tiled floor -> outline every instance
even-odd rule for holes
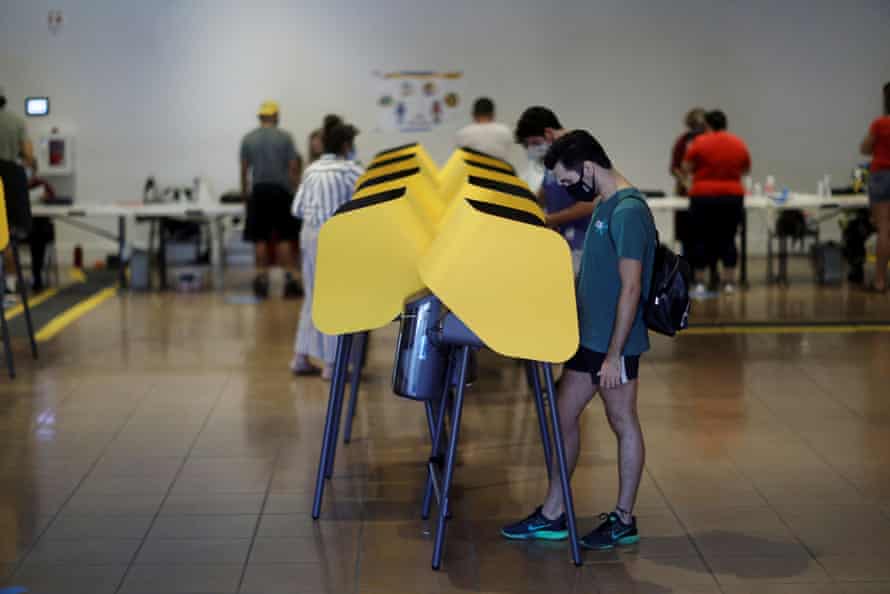
[[[418,513],[424,476],[425,430],[420,404],[393,397],[388,386],[394,327],[374,334],[352,444],[340,447],[319,523],[308,517],[327,396],[320,379],[292,379],[286,371],[298,307],[275,299],[258,307],[227,304],[221,296],[149,296],[110,301],[46,345],[39,363],[28,362],[24,344],[16,344],[21,376],[14,382],[0,379],[0,577],[35,594],[188,593],[246,594],[462,592],[812,594],[890,593],[890,333],[685,336],[673,341],[658,338],[642,366],[641,411],[649,457],[637,509],[643,540],[637,548],[586,555],[584,568],[572,567],[565,545],[507,543],[496,534],[502,522],[527,514],[540,500],[546,485],[533,407],[520,367],[489,354],[481,356],[481,378],[468,395],[445,562],[441,572],[430,571],[431,538]],[[762,319],[778,314],[794,319],[890,318],[890,299],[796,286],[786,292],[761,289],[700,307],[701,316],[711,320]],[[597,402],[584,414],[583,453],[573,484],[583,530],[612,505],[616,487],[615,444]]]

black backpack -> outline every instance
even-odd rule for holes
[[[677,332],[687,328],[691,304],[689,290],[692,280],[691,268],[685,259],[660,242],[657,228],[652,214],[645,200],[638,196],[629,196],[620,200],[635,199],[645,204],[656,233],[656,245],[649,294],[646,298],[644,308],[644,320],[648,328],[655,332],[673,337]],[[610,222],[608,234],[613,247],[617,251],[612,233]]]

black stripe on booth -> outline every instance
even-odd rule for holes
[[[500,165],[493,165],[469,159],[465,159],[465,163],[474,167],[511,175],[515,174],[515,170],[510,166],[506,164]]]
[[[358,191],[368,187],[412,176],[420,172],[419,167],[411,168],[372,178],[365,181],[354,190]]]
[[[537,202],[537,198],[531,191],[524,187],[482,177],[470,176],[468,181],[472,185],[489,189],[527,199]]]
[[[403,187],[348,201],[339,207],[333,216],[340,215],[352,211],[373,206],[401,198],[406,192],[406,188]]]
[[[535,226],[544,227],[544,222],[534,215],[525,211],[490,203],[475,200],[467,198],[467,202],[474,208],[479,211],[487,214],[500,217]]]
[[[367,171],[406,161],[412,159],[416,157],[416,153],[409,153],[409,154],[380,161],[368,166]]]

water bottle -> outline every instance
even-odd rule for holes
[[[143,193],[143,203],[150,203],[156,201],[156,195],[157,189],[154,177],[148,177],[145,183]]]
[[[764,191],[768,197],[776,191],[776,181],[774,175],[767,175],[765,180],[764,187]]]

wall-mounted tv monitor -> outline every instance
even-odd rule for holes
[[[50,106],[48,97],[27,97],[25,100],[25,112],[27,116],[34,117],[45,116],[49,114]]]

